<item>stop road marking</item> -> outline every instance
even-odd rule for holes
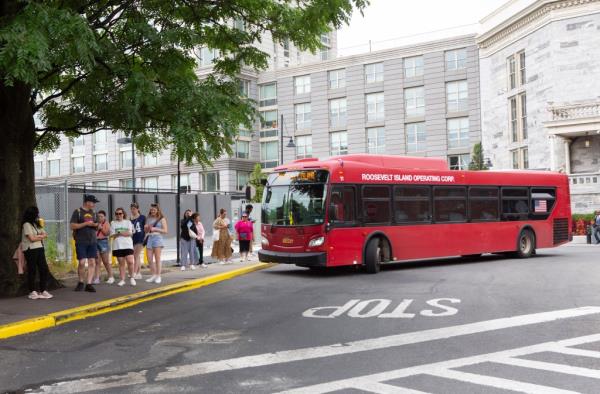
[[[311,308],[303,312],[302,316],[312,318],[325,318],[329,319],[339,317],[345,314],[349,317],[354,318],[396,318],[413,319],[417,314],[417,310],[413,308],[414,314],[408,311],[414,299],[404,299],[395,307],[392,306],[392,300],[386,299],[371,299],[367,300],[353,299],[340,306],[328,306]],[[436,317],[451,316],[458,313],[458,309],[444,304],[456,304],[461,302],[461,299],[451,298],[439,298],[429,300],[425,302],[431,308],[423,309],[418,312],[421,316],[430,317]],[[389,311],[384,313],[387,309]]]

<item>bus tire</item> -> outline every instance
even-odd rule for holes
[[[372,238],[368,243],[365,252],[365,263],[364,267],[366,272],[370,274],[375,274],[379,272],[381,267],[382,251],[380,245],[380,239],[376,238]]]
[[[518,239],[516,255],[519,258],[528,258],[535,254],[535,235],[532,230],[528,229],[523,229],[519,235]]]

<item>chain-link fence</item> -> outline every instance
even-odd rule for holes
[[[37,205],[40,211],[40,217],[45,221],[44,225],[49,237],[45,240],[45,249],[48,260],[53,261],[70,259],[70,233],[68,203],[68,186],[66,182],[58,183],[46,183],[36,182],[35,189]]]

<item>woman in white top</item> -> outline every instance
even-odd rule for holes
[[[45,256],[45,252],[43,242],[47,237],[47,233],[43,230],[38,208],[34,206],[25,209],[22,227],[22,249],[24,253],[27,265],[28,285],[30,293],[29,299],[48,299],[53,297],[46,289],[49,275],[49,271]],[[38,270],[40,278],[39,288],[39,292],[35,290],[35,286],[36,270]]]
[[[127,267],[130,277],[130,284],[135,287],[136,283],[133,270],[134,262],[134,252],[132,236],[134,230],[131,221],[127,220],[125,210],[122,208],[117,208],[115,212],[115,219],[111,223],[110,230],[113,249],[113,256],[117,257],[119,265],[120,279],[118,286],[123,286],[125,283],[125,266],[127,263]]]

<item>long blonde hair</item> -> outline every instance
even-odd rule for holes
[[[148,217],[157,217],[161,219],[164,217],[162,212],[158,203],[154,203],[150,204],[151,207],[148,214]],[[152,208],[156,208],[157,212],[157,216],[153,216],[150,212],[151,212]]]

